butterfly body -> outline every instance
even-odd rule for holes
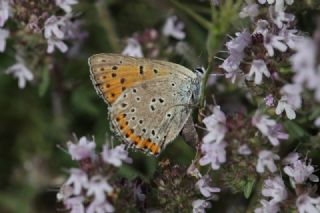
[[[192,111],[192,105],[198,104],[201,77],[202,76],[180,65],[168,62],[153,60],[136,58],[114,54],[98,54],[89,58],[89,62],[91,74],[91,78],[96,89],[97,93],[101,95],[109,107],[109,115],[114,132],[125,142],[136,148],[141,149],[151,154],[156,155],[179,134]]]

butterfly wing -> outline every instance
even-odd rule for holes
[[[101,54],[90,57],[89,64],[91,68],[91,77],[98,93],[102,95],[104,99],[109,105],[109,112],[114,131],[127,143],[137,148],[142,149],[152,154],[157,154],[170,142],[179,134],[191,112],[190,104],[192,104],[193,85],[195,75],[192,71],[182,66],[168,62],[134,58],[111,54]]]
[[[114,54],[97,54],[89,57],[89,63],[92,81],[98,94],[103,97],[106,103],[110,105],[116,101],[120,94],[128,88],[150,79],[156,79],[163,76],[171,74],[177,70],[185,75],[190,75],[194,78],[194,73],[188,69],[180,65],[174,64],[169,62],[165,62],[131,57]]]

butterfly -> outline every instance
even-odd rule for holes
[[[203,72],[203,68],[198,68],[193,71],[183,66],[173,63],[164,61],[130,57],[116,54],[102,54],[92,55],[88,60],[90,71],[90,76],[97,93],[102,97],[107,104],[112,130],[122,141],[131,146],[153,155],[157,155],[172,141],[177,137],[192,112],[193,106],[199,102],[200,85]]]

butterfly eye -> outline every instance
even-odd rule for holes
[[[205,70],[204,67],[196,67],[194,70],[194,72],[201,74],[204,74]]]

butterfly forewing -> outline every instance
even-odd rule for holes
[[[192,71],[182,66],[168,62],[135,58],[112,54],[98,54],[89,58],[89,62],[91,73],[91,78],[98,93],[102,95],[104,99],[109,105],[109,110],[110,118],[116,134],[121,136],[121,139],[132,146],[145,150],[152,154],[156,154],[177,136],[185,123],[191,112],[190,106],[194,88],[192,85],[196,76]]]

